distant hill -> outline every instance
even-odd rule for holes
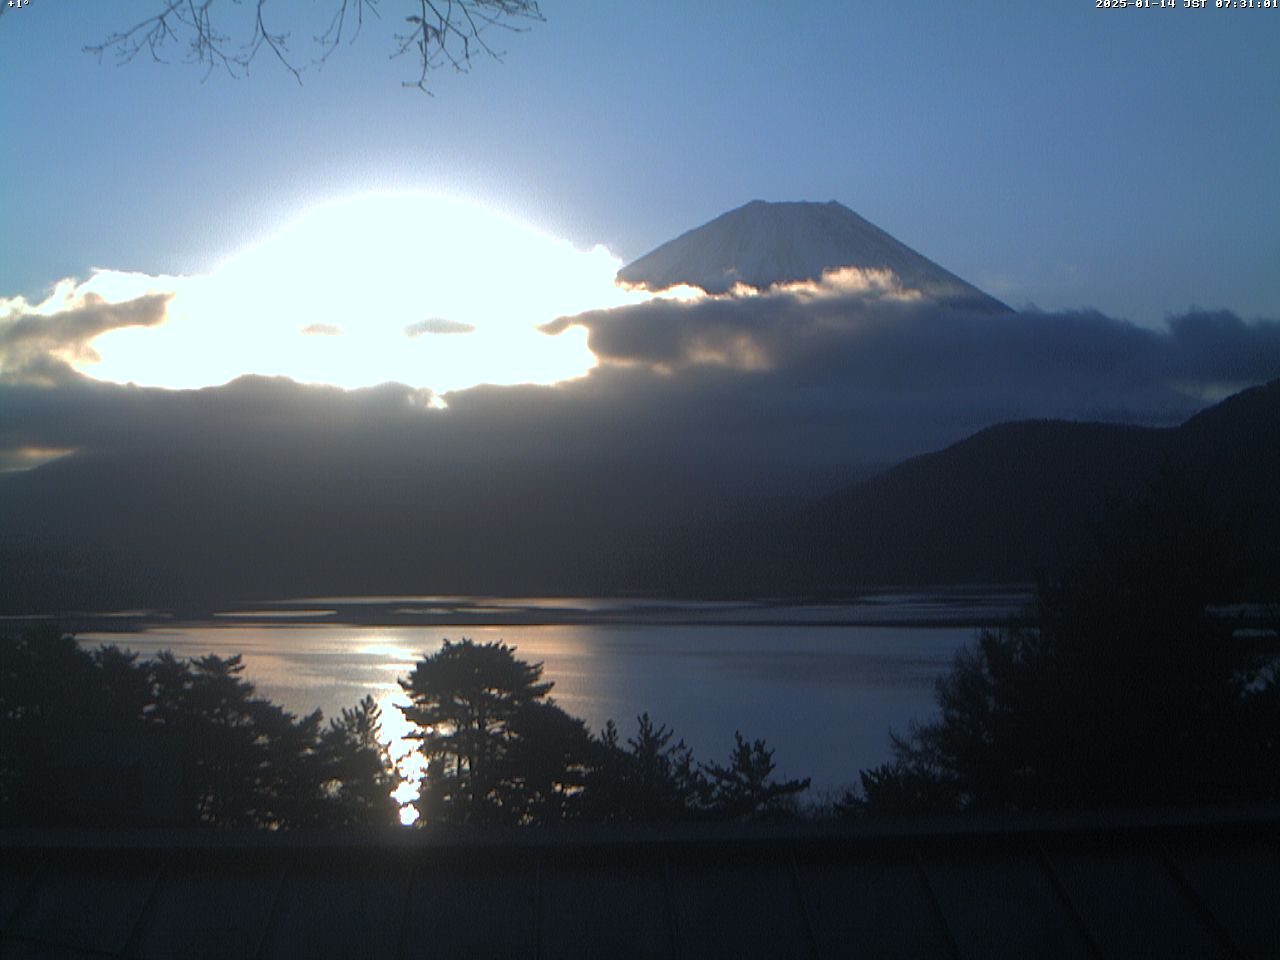
[[[1141,496],[1163,471],[1172,471],[1216,504],[1222,514],[1245,525],[1259,544],[1280,540],[1280,380],[1235,395],[1172,429],[1057,421],[1028,421],[996,425],[939,452],[913,458],[876,477],[828,496],[789,517],[779,538],[802,583],[817,589],[836,589],[852,583],[933,583],[1025,581],[1069,559],[1092,537],[1105,510],[1119,500]]]
[[[1053,421],[1030,421],[997,425],[940,452],[914,458],[869,481],[840,492],[803,511],[796,523],[817,566],[812,575],[831,585],[850,582],[994,582],[1026,580],[1079,549],[1108,502],[1154,478],[1173,451],[1172,432],[1153,428]]]
[[[300,443],[269,461],[234,445],[149,451],[144,458],[90,453],[73,455],[23,474],[0,477],[0,612],[120,609],[130,607],[197,607],[234,600],[304,595],[449,593],[526,595],[606,592],[617,587],[615,571],[640,537],[664,524],[685,525],[706,508],[705,494],[676,472],[619,475],[611,464],[522,463],[516,472],[506,463],[455,463],[434,458],[432,449],[398,450],[380,447],[336,451]]]
[[[1109,502],[1139,494],[1164,470],[1176,470],[1250,527],[1261,543],[1280,544],[1280,380],[1236,395],[1171,429],[1041,420],[1001,424],[818,499],[779,497],[751,504],[715,499],[718,478],[655,463],[643,471],[610,463],[528,466],[514,481],[501,467],[433,461],[431,451],[345,450],[338,454],[303,442],[267,463],[236,454],[236,448],[167,450],[141,460],[81,454],[0,479],[0,609],[4,613],[213,604],[242,599],[339,593],[587,594],[780,595],[840,594],[872,585],[1027,581],[1070,556],[1089,538]]]
[[[762,290],[776,283],[819,279],[825,271],[841,267],[891,270],[904,286],[950,304],[991,311],[1004,311],[1009,308],[936,264],[839,203],[788,202],[772,203],[757,200],[724,214],[664,244],[620,270],[618,280],[655,291],[681,284],[699,287],[710,293],[724,293],[740,282]]]

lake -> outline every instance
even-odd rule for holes
[[[181,617],[145,611],[99,616],[77,633],[84,644],[113,643],[146,654],[166,649],[181,657],[243,654],[246,676],[261,694],[300,714],[320,707],[329,717],[371,692],[383,706],[386,738],[397,755],[407,750],[406,728],[394,704],[407,702],[396,683],[422,655],[436,651],[444,638],[507,642],[522,659],[543,663],[556,702],[597,731],[612,717],[625,737],[633,733],[640,712],[673,729],[701,761],[726,761],[737,730],[774,748],[778,776],[812,777],[815,797],[855,784],[858,771],[889,757],[889,732],[934,717],[933,684],[960,648],[974,639],[980,626],[1005,622],[1031,599],[1024,590],[879,594],[850,602],[803,605],[762,601],[720,602],[422,597],[338,597],[283,601]]]

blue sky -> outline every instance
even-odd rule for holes
[[[1245,317],[1280,317],[1280,91],[1275,70],[1280,42],[1280,10],[1096,9],[1092,0],[1021,3],[811,4],[654,2],[635,4],[545,0],[546,21],[525,34],[496,37],[504,62],[480,61],[470,75],[436,74],[431,97],[400,88],[413,64],[390,58],[389,24],[403,14],[395,0],[381,0],[385,19],[299,84],[264,56],[245,80],[181,65],[99,63],[81,49],[155,10],[160,1],[32,0],[0,17],[0,296],[36,296],[63,276],[86,277],[91,267],[159,273],[200,273],[323,201],[386,187],[443,190],[496,207],[584,247],[602,242],[625,260],[752,198],[839,200],[949,269],[1012,304],[1055,309],[1088,306],[1148,325],[1193,306],[1230,309]],[[283,28],[296,23],[292,44],[306,60],[310,0],[273,0],[267,10]]]

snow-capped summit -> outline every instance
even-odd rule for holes
[[[699,287],[709,293],[724,293],[740,282],[763,290],[776,283],[818,279],[826,271],[842,267],[889,268],[906,288],[917,290],[933,299],[994,311],[1007,311],[1008,307],[949,272],[837,202],[766,202],[757,200],[722,215],[662,245],[623,268],[618,274],[619,281],[656,291],[680,284]]]

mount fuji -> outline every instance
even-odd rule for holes
[[[846,267],[891,270],[904,288],[918,291],[933,300],[986,312],[1006,312],[1009,307],[936,264],[838,202],[768,202],[756,200],[701,225],[660,246],[623,268],[618,274],[619,282],[657,291],[681,284],[698,287],[711,294],[724,294],[739,283],[762,289],[780,283],[819,279],[825,271]]]

